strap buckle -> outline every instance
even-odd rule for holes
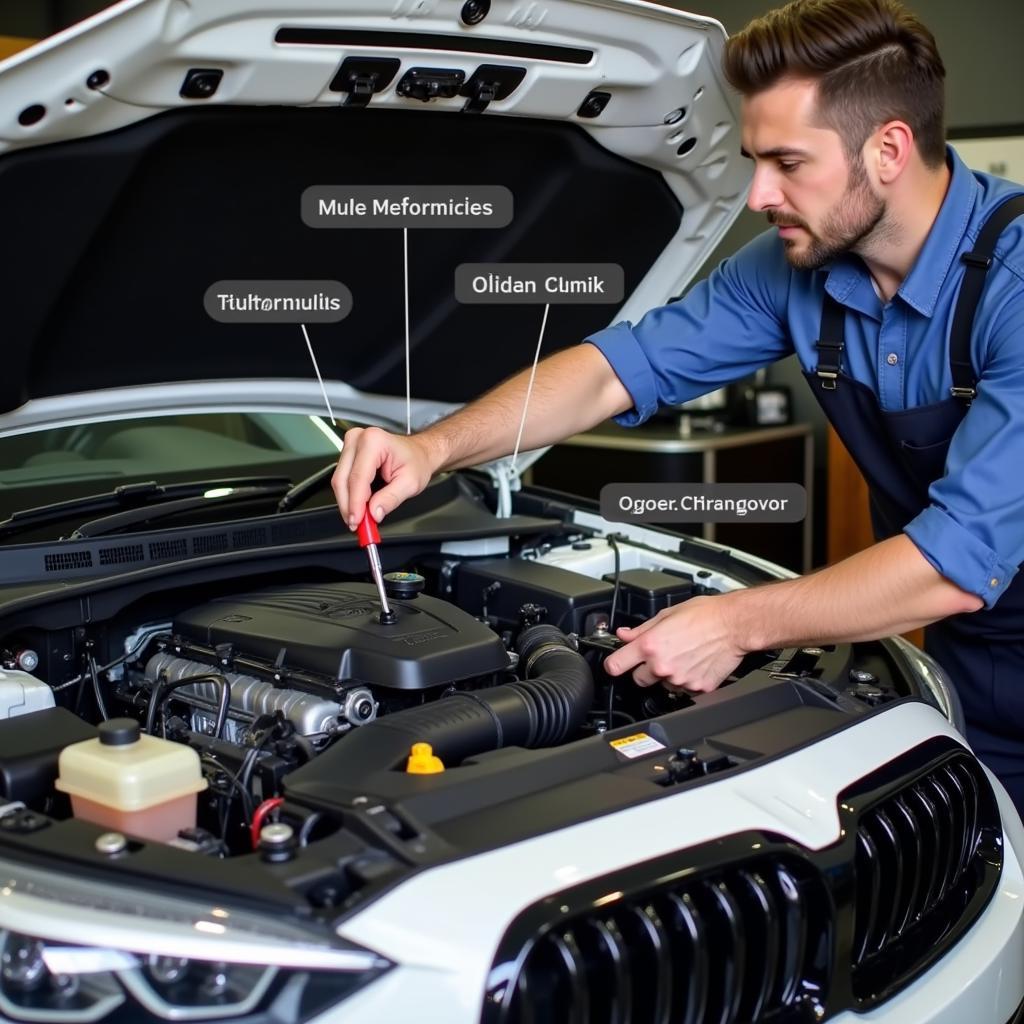
[[[961,387],[953,386],[950,390],[951,397],[966,399],[969,401],[973,400],[977,395],[977,390],[973,387]]]
[[[838,373],[824,370],[817,370],[816,374],[820,381],[822,388],[826,390],[836,390],[837,384]]]
[[[992,258],[973,252],[965,252],[961,254],[961,260],[969,266],[984,270],[986,270],[992,265]]]

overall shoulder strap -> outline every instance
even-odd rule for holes
[[[816,373],[822,388],[826,390],[835,390],[842,365],[842,354],[845,343],[845,308],[826,292],[824,297],[819,335],[816,345],[818,359]]]
[[[950,336],[950,365],[953,383],[951,396],[964,400],[968,405],[976,395],[976,380],[970,358],[971,335],[976,308],[980,299],[996,245],[1001,234],[1011,221],[1024,214],[1024,195],[1017,195],[1006,200],[992,212],[982,226],[973,250],[962,254],[961,259],[967,265],[954,313]]]

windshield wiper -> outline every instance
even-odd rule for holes
[[[51,504],[17,511],[7,519],[0,522],[0,539],[49,523],[66,519],[73,514],[99,513],[118,509],[136,509],[188,497],[200,497],[211,491],[252,487],[264,487],[285,492],[291,485],[289,477],[261,476],[161,484],[151,481],[121,485],[108,492],[82,496]]]
[[[106,515],[83,524],[73,531],[70,539],[84,539],[118,532],[130,527],[187,512],[208,509],[213,505],[232,504],[265,499],[275,498],[290,488],[290,481],[284,480],[276,483],[237,487],[218,487],[197,495],[162,501],[155,506],[149,505]]]
[[[324,481],[332,477],[338,462],[333,461],[289,489],[281,499],[276,510],[278,514],[286,512],[320,488]]]

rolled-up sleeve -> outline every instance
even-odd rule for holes
[[[616,419],[623,425],[635,425],[647,419],[660,405],[674,405],[712,391],[792,352],[785,321],[790,271],[776,233],[767,231],[745,246],[679,300],[651,310],[638,323],[620,322],[585,339],[604,354],[634,401],[633,408]]]
[[[1012,581],[1024,556],[1024,407],[1024,308],[1004,320],[989,344],[988,355],[976,397],[952,439],[946,461],[946,473],[929,488],[930,504],[903,529],[934,568],[962,589],[979,596],[990,609]]]

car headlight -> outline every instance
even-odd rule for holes
[[[73,1024],[105,1021],[233,1021],[243,1024],[248,1017],[300,1024],[369,984],[394,965],[373,952],[276,917],[220,906],[175,900],[92,882],[85,883],[39,870],[0,862],[0,1019],[48,1024]]]
[[[901,636],[895,635],[882,641],[895,647],[912,669],[925,692],[923,696],[934,704],[959,732],[965,733],[965,722],[958,696],[947,673],[933,658]]]

